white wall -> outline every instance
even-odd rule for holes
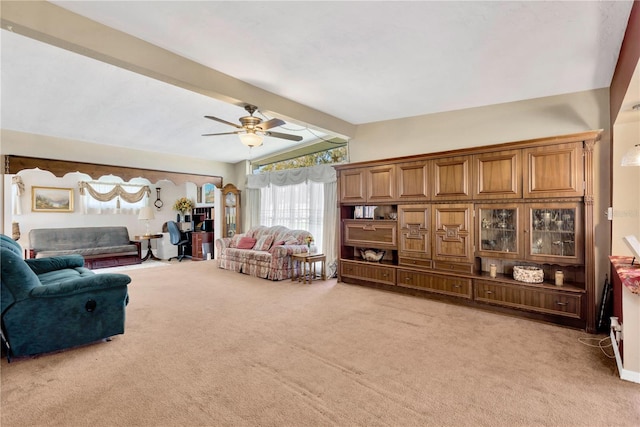
[[[18,174],[22,179],[25,186],[25,192],[20,199],[20,203],[22,214],[12,216],[11,201],[7,200],[5,215],[13,221],[20,224],[21,237],[18,241],[24,249],[29,247],[28,233],[33,228],[51,228],[97,226],[127,226],[131,239],[146,232],[146,222],[137,220],[137,212],[113,214],[82,214],[80,195],[78,189],[78,181],[92,181],[88,175],[76,172],[67,174],[63,177],[59,178],[47,171],[37,170],[25,170]],[[149,229],[151,233],[161,232],[163,224],[167,221],[176,219],[177,212],[172,210],[173,203],[176,199],[185,195],[192,197],[196,190],[196,185],[191,183],[176,185],[168,181],[160,181],[154,185],[145,179],[134,179],[129,182],[136,184],[149,185],[151,189],[151,204],[156,198],[156,187],[161,187],[161,198],[165,205],[160,209],[154,209],[155,219],[149,221]],[[73,189],[74,205],[73,213],[52,212],[31,212],[31,190],[33,186],[68,188]],[[6,224],[7,234],[11,236],[11,226]],[[6,186],[5,193],[11,194],[10,188]]]
[[[0,133],[2,144],[0,148],[0,154],[8,154],[101,164],[122,166],[196,174],[222,176],[225,182],[234,176],[235,168],[232,164],[207,160],[199,158],[196,153],[189,153],[189,147],[184,147],[184,156],[178,156],[157,152],[137,150],[51,137],[2,129]]]
[[[234,182],[238,179],[239,171],[243,171],[243,163],[239,166],[221,162],[216,162],[189,156],[187,147],[184,156],[179,156],[121,148],[31,134],[2,129],[0,134],[1,138],[0,154],[6,154],[140,168],[207,175],[222,176],[223,183]],[[92,180],[87,174],[68,174],[64,177],[58,178],[49,173],[40,172],[36,174],[22,174],[26,192],[22,202],[22,214],[20,218],[12,217],[10,179],[6,180],[1,192],[3,202],[0,225],[0,232],[11,236],[11,221],[19,221],[22,235],[20,243],[26,246],[26,236],[31,228],[95,225],[124,225],[128,227],[131,236],[145,231],[144,225],[133,215],[119,215],[114,218],[112,215],[82,215],[78,208],[72,214],[52,213],[31,213],[30,197],[32,185],[69,188],[74,188],[76,199],[78,201],[77,181],[82,180]],[[153,201],[156,196],[155,187],[161,187],[161,195],[164,205],[150,226],[159,230],[165,221],[176,218],[176,212],[171,209],[174,201],[179,197],[186,196],[196,200],[197,187],[190,183],[176,186],[172,182],[164,180],[157,183],[150,183],[144,179],[144,184],[151,184]]]
[[[351,140],[349,145],[350,161],[355,162],[450,150],[567,134],[599,129],[609,129],[609,94],[607,88],[597,90],[462,110],[367,124],[358,126],[355,138]]]
[[[602,89],[516,102],[361,125],[357,129],[356,136],[349,144],[350,162],[356,162],[414,155],[561,135],[601,129],[605,131],[594,152],[594,164],[596,181],[594,211],[596,250],[596,299],[599,304],[605,276],[609,272],[610,224],[607,220],[605,212],[610,200],[610,171],[609,92],[607,87]],[[428,96],[428,94],[420,94],[416,96]]]
[[[640,238],[640,167],[624,167],[620,166],[623,155],[636,144],[640,144],[640,121],[622,123],[616,123],[614,127],[613,174],[614,189],[613,196],[613,212],[614,216],[612,234],[612,254],[617,255],[633,256],[630,250],[622,240],[624,236],[631,234]],[[633,294],[624,287],[622,297],[623,331],[624,340],[623,351],[623,364],[625,370],[633,372],[640,378],[640,295]]]

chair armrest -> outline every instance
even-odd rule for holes
[[[131,282],[131,278],[127,275],[114,273],[107,273],[103,274],[96,274],[91,276],[74,278],[57,284],[38,286],[31,290],[30,297],[56,297],[84,293],[82,292],[113,289],[125,287]]]
[[[142,258],[142,242],[140,241],[131,241],[130,239],[129,243],[131,244],[135,244],[137,249],[138,254],[138,258]]]
[[[278,245],[280,246],[275,246],[270,249],[270,251],[272,254],[272,258],[280,258],[285,256],[289,256],[294,254],[307,253],[309,248],[305,245]]]
[[[69,268],[84,267],[84,260],[83,256],[76,254],[73,255],[67,255],[52,257],[42,258],[26,259],[25,261],[31,269],[37,275],[53,271]]]
[[[223,249],[230,247],[230,244],[232,240],[232,238],[226,237],[222,237],[224,238],[219,238],[215,240],[216,248],[219,254]]]

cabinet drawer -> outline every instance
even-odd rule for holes
[[[364,280],[379,283],[391,285],[395,285],[396,281],[396,271],[394,267],[378,265],[372,265],[371,263],[359,262],[355,262],[340,260],[340,266],[341,276]]]
[[[344,245],[363,247],[369,247],[385,249],[396,249],[397,245],[397,222],[384,220],[344,220]]]
[[[434,261],[433,264],[434,269],[445,271],[464,273],[474,273],[475,269],[475,264],[458,263],[439,261]]]
[[[567,317],[577,318],[581,318],[581,302],[582,294],[557,291],[546,289],[507,284],[480,281],[476,281],[475,284],[474,296],[475,300],[491,304],[517,308],[549,314],[559,315]]]
[[[431,269],[432,267],[432,260],[418,259],[403,257],[399,257],[398,265],[412,266]]]
[[[472,294],[472,283],[471,279],[462,278],[450,276],[443,276],[420,272],[399,269],[397,273],[397,285],[417,289],[421,289],[436,293],[466,298],[471,300]]]

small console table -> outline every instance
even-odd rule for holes
[[[317,254],[302,253],[298,254],[293,254],[292,257],[293,262],[301,263],[302,269],[302,275],[296,272],[295,267],[292,274],[292,281],[298,280],[307,283],[311,284],[314,277],[316,277],[316,262],[321,262],[321,274],[322,280],[326,280],[326,256],[323,254]]]
[[[161,260],[153,254],[151,246],[151,240],[154,239],[161,238],[164,236],[161,234],[151,234],[149,235],[138,235],[134,236],[134,240],[141,241],[147,240],[148,243],[147,248],[147,252],[145,256],[140,261],[143,262],[149,259],[156,260]]]

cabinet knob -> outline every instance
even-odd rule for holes
[[[461,288],[461,285],[457,284],[453,284],[452,287],[455,288]]]
[[[493,291],[490,291],[488,290],[484,292],[488,295],[493,294]]]
[[[556,305],[563,306],[567,306],[568,304],[569,303],[565,302],[556,301]]]

